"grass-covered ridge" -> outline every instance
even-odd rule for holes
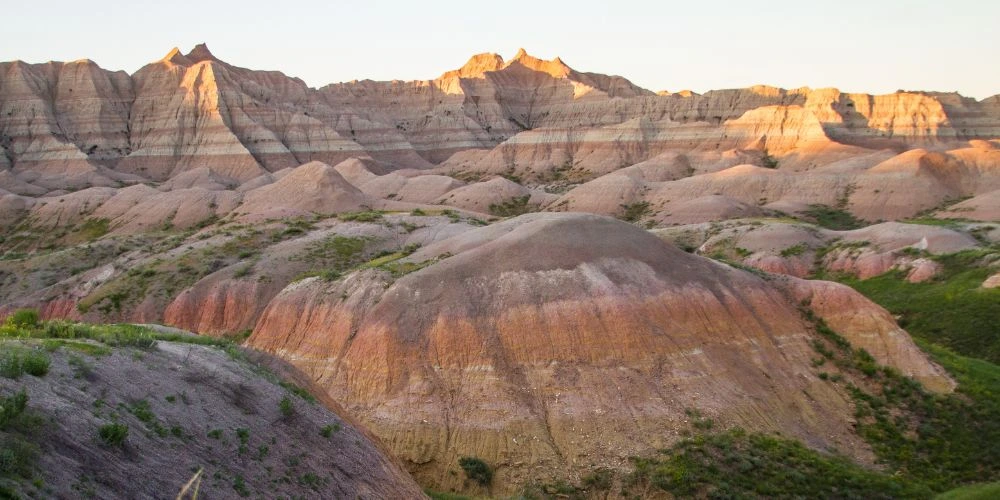
[[[913,336],[953,350],[961,354],[1000,363],[1000,289],[985,289],[980,286],[986,278],[998,270],[989,268],[986,264],[1000,260],[1000,251],[993,249],[976,249],[932,258],[942,266],[941,272],[931,280],[921,283],[910,283],[905,280],[905,273],[893,272],[865,280],[844,276],[831,276],[854,288],[898,317],[899,324]]]

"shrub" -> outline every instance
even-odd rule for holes
[[[98,431],[100,439],[107,445],[112,446],[122,446],[129,433],[128,425],[116,423],[102,425]]]
[[[335,424],[331,425],[327,425],[322,428],[320,432],[321,436],[325,438],[330,438],[333,432],[339,432],[340,428],[341,428],[339,424]]]
[[[344,221],[365,222],[375,222],[381,220],[383,217],[383,212],[375,210],[367,210],[367,211],[344,213],[338,215],[339,219]]]
[[[34,328],[38,326],[40,319],[39,312],[35,309],[18,309],[6,319],[6,325],[14,328],[25,329]]]
[[[481,485],[486,486],[492,482],[493,472],[489,466],[482,460],[476,457],[460,457],[459,464],[468,478],[475,481]]]
[[[511,217],[537,211],[539,207],[533,204],[529,204],[530,196],[525,194],[524,196],[516,197],[498,204],[490,204],[488,208],[490,214],[499,217]]]
[[[24,412],[29,399],[23,387],[20,391],[11,396],[0,399],[0,429],[5,429],[13,420]]]
[[[38,377],[42,377],[48,373],[50,365],[50,360],[48,356],[45,352],[37,350],[33,350],[26,353],[23,360],[23,370],[30,375]]]
[[[629,222],[637,222],[650,213],[650,207],[649,202],[644,201],[620,205],[624,212],[618,217],[622,220]]]
[[[40,377],[47,374],[50,366],[50,360],[47,354],[43,351],[9,347],[0,358],[0,375],[7,378],[16,379],[26,372],[31,375]]]
[[[820,226],[828,229],[839,230],[845,230],[856,229],[864,226],[864,222],[858,219],[852,214],[841,208],[836,208],[825,205],[813,204],[810,208],[803,212],[804,215]]]
[[[280,400],[279,405],[279,409],[282,415],[287,418],[291,416],[294,412],[294,407],[292,402],[289,397],[285,396]]]
[[[586,489],[605,490],[609,490],[612,485],[614,477],[614,473],[612,470],[605,468],[601,468],[596,470],[582,479],[582,484]]]
[[[803,254],[807,249],[805,244],[800,243],[793,246],[783,249],[780,253],[780,257],[786,257],[797,256]]]

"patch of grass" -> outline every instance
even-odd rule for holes
[[[222,438],[223,434],[223,430],[221,429],[213,429],[209,431],[208,430],[207,436],[212,439],[216,439],[217,440]]]
[[[499,217],[513,217],[532,212],[538,211],[538,205],[529,203],[530,195],[523,195],[525,196],[515,197],[497,204],[490,204],[488,210],[490,214]]]
[[[767,149],[764,149],[762,153],[761,166],[765,168],[773,169],[777,168],[779,164],[779,160],[771,155]]]
[[[369,240],[366,238],[335,235],[311,244],[307,248],[304,254],[298,258],[306,261],[321,268],[304,273],[295,279],[298,280],[317,275],[326,281],[336,281],[344,272],[361,263],[366,245]]]
[[[341,221],[366,222],[376,222],[382,220],[384,212],[376,210],[368,210],[364,211],[342,213],[337,216]]]
[[[796,441],[758,433],[748,434],[738,428],[721,433],[704,435],[681,441],[657,457],[632,459],[634,470],[626,483],[633,485],[650,485],[680,497],[739,498],[929,498],[931,492],[924,486],[862,468],[845,457],[821,454]]]
[[[325,438],[330,438],[334,432],[339,432],[342,427],[338,424],[331,425],[327,425],[320,429],[320,435]]]
[[[991,500],[1000,498],[1000,482],[992,482],[994,483],[974,484],[954,489],[941,494],[935,497],[935,500]]]
[[[279,410],[283,417],[287,418],[291,417],[294,413],[294,406],[291,399],[286,396],[279,401]]]
[[[781,250],[780,255],[782,257],[789,257],[801,255],[807,251],[808,247],[804,244],[801,243]]]
[[[984,361],[961,357],[946,349],[924,342],[919,344],[953,375],[959,384],[955,394],[937,394],[928,392],[917,382],[890,368],[879,366],[866,351],[852,348],[850,344],[806,311],[807,318],[813,319],[830,355],[825,353],[842,372],[855,375],[849,380],[840,376],[827,378],[832,383],[839,383],[854,401],[857,433],[870,444],[878,459],[896,477],[937,492],[965,483],[1000,478],[1000,391],[1000,367]]]
[[[43,422],[40,416],[33,414],[28,407],[29,398],[25,390],[21,390],[11,395],[0,398],[0,478],[21,478],[30,479],[34,474],[35,465],[39,452],[37,442]]]
[[[97,357],[110,354],[112,350],[106,346],[99,344],[83,341],[79,341],[60,339],[45,339],[43,342],[43,347],[50,352],[63,348],[68,349],[85,354],[92,357]]]
[[[463,470],[468,478],[483,486],[487,486],[492,482],[493,476],[493,471],[485,461],[476,457],[461,457],[459,460],[459,465]]]
[[[289,382],[283,381],[278,381],[279,385],[287,390],[291,393],[312,404],[316,404],[316,398],[305,389],[294,384]]]
[[[828,229],[839,230],[846,230],[862,228],[866,224],[844,209],[831,207],[826,205],[814,204],[802,213],[811,221],[820,226]]]
[[[905,280],[905,273],[897,271],[864,280],[860,280],[849,276],[840,276],[838,280],[857,290],[895,315],[900,325],[916,337],[951,349],[961,354],[1000,363],[1000,289],[982,289],[981,284],[993,271],[981,265],[982,260],[993,254],[990,250],[971,250],[954,254],[930,257],[942,265],[941,271],[933,279],[920,283],[910,283]]]
[[[44,376],[48,373],[50,365],[50,359],[47,353],[43,350],[4,345],[2,354],[0,352],[0,376],[12,379],[16,379],[26,373],[38,377]]]
[[[637,222],[649,214],[651,210],[649,202],[644,201],[621,205],[622,213],[618,215],[619,219],[629,222]]]
[[[425,489],[424,493],[433,500],[473,500],[472,497],[446,492],[441,492],[429,489]]]
[[[81,239],[85,241],[91,241],[101,237],[109,232],[110,219],[106,218],[88,218],[80,225],[75,234]]]
[[[25,390],[23,388],[12,396],[3,397],[0,401],[0,430],[6,429],[10,423],[22,414],[25,410],[29,399]]]
[[[251,492],[244,479],[241,475],[236,475],[233,480],[232,486],[239,496],[244,497],[250,496]]]
[[[129,429],[127,425],[118,423],[111,423],[101,426],[98,430],[98,435],[103,443],[109,446],[123,446],[129,432]]]
[[[39,312],[35,309],[18,309],[5,319],[4,326],[15,329],[28,329],[37,327],[40,321],[40,317]]]

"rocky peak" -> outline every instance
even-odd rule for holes
[[[179,65],[191,65],[192,61],[183,55],[178,47],[173,47],[161,60],[161,62],[168,62],[172,64]]]
[[[193,48],[185,57],[195,63],[211,60],[212,61],[219,61],[211,52],[205,43],[200,43]]]
[[[504,67],[505,63],[503,59],[500,55],[493,53],[481,53],[473,56],[460,68],[456,70],[450,71],[442,75],[442,79],[451,77],[470,78],[482,78],[486,72],[499,71]]]
[[[530,55],[524,48],[520,48],[512,60],[508,62],[505,68],[518,64],[529,69],[545,73],[557,78],[563,78],[567,77],[575,71],[568,66],[558,57],[550,61],[543,60]]]

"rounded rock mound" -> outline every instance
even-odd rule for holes
[[[534,480],[575,477],[597,467],[624,468],[629,456],[651,452],[679,439],[693,409],[720,423],[793,435],[816,447],[835,448],[865,459],[865,447],[851,429],[852,410],[849,396],[819,378],[811,362],[816,327],[802,309],[812,282],[759,276],[683,252],[638,227],[605,217],[573,213],[541,213],[522,216],[445,239],[380,269],[366,269],[329,283],[313,277],[290,285],[270,303],[247,344],[281,356],[300,368],[384,441],[425,486],[460,489],[466,486],[456,464],[461,456],[477,456],[496,467],[498,489],[507,491]],[[864,331],[839,331],[857,346],[869,348],[879,360],[908,374],[949,387],[946,375],[927,360],[885,312],[847,287],[821,287],[823,300],[865,312]]]

